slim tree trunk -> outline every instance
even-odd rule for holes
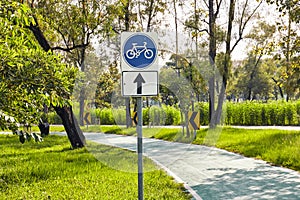
[[[132,120],[131,115],[130,102],[130,98],[128,97],[125,98],[126,114],[126,126],[127,128],[132,127]]]
[[[84,109],[85,103],[85,92],[84,88],[81,88],[80,92],[79,101],[79,121],[80,119],[79,124],[82,126],[84,126],[84,115],[85,107]]]
[[[212,129],[216,126],[215,117],[215,67],[216,47],[216,39],[215,35],[216,29],[216,19],[214,11],[214,4],[213,0],[209,0],[209,56],[211,68],[210,78],[209,79],[209,124]]]
[[[129,31],[130,27],[130,7],[129,9],[130,4],[130,0],[126,0],[124,6],[124,10],[125,14],[124,12],[125,26],[125,31]],[[130,97],[126,97],[125,99],[126,115],[126,126],[127,128],[132,127],[133,124],[132,123],[131,113],[130,104]]]
[[[216,124],[220,124],[223,106],[223,104],[225,97],[227,85],[229,74],[229,67],[231,52],[231,44],[232,26],[234,18],[235,4],[235,0],[230,0],[229,15],[227,31],[226,44],[226,50],[224,64],[224,71],[222,76],[222,80],[221,91],[219,95],[218,102],[218,104],[216,112]]]
[[[85,89],[86,86],[84,85],[80,88],[79,101],[79,108],[80,106],[79,115],[79,122],[82,127],[84,125],[84,121],[85,101],[86,96]],[[80,60],[80,66],[81,72],[85,73],[85,53],[86,51],[84,47],[83,49],[79,50],[81,51]]]

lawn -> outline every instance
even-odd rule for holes
[[[0,135],[0,148],[1,152],[0,161],[0,199],[99,199],[103,200],[120,199],[137,199],[138,194],[137,187],[137,173],[128,172],[136,167],[136,154],[132,152],[93,143],[89,143],[89,149],[93,149],[93,154],[85,148],[81,149],[71,150],[69,142],[66,137],[52,135],[45,138],[44,142],[40,143],[36,143],[32,141],[21,144],[16,135]],[[154,165],[151,160],[145,158],[144,166],[147,171],[144,175],[144,195],[145,199],[190,199],[190,197],[184,190],[182,184],[175,183],[173,179],[168,176]],[[122,158],[123,170],[112,169],[98,158],[102,158],[118,160]]]
[[[247,129],[223,128],[220,134],[215,146],[222,149],[241,154],[247,157],[251,157],[264,160],[278,166],[282,166],[296,170],[300,172],[300,131],[274,130],[275,129],[270,130],[258,129],[260,130]],[[204,129],[198,132],[196,140],[194,140],[193,144],[205,144],[208,132],[208,129]]]

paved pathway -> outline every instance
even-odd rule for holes
[[[154,139],[144,138],[144,153],[158,163],[179,181],[186,183],[187,188],[190,188],[197,193],[193,198],[197,199],[211,200],[218,199],[276,199],[281,200],[285,199],[289,200],[296,199],[300,199],[300,174],[292,170],[271,166],[263,161],[248,158],[222,150],[215,148],[189,144],[173,143]],[[93,133],[84,133],[87,139],[103,144],[115,146],[136,151],[136,137],[107,134]]]

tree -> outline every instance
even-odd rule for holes
[[[109,6],[107,1],[100,2],[91,0],[75,1],[62,0],[60,1],[30,1],[22,2],[29,5],[34,13],[33,12],[34,23],[31,23],[28,27],[32,32],[42,48],[45,52],[61,50],[65,53],[70,53],[75,56],[78,65],[82,71],[85,71],[85,57],[87,48],[90,44],[91,37],[101,31],[101,33],[105,33],[109,32],[109,10]],[[53,106],[58,115],[62,118],[63,124],[70,140],[73,148],[83,147],[85,144],[85,139],[75,117],[71,106]],[[81,98],[81,103],[84,103],[84,90],[82,90],[80,100]],[[72,56],[68,57],[72,62]],[[83,115],[83,109],[81,105],[81,111]]]
[[[0,12],[0,56],[1,60],[0,69],[1,73],[0,90],[1,95],[0,106],[1,115],[0,122],[2,129],[8,128],[14,131],[17,129],[17,123],[24,124],[38,124],[44,105],[48,106],[53,105],[59,107],[70,106],[69,98],[72,93],[77,69],[70,66],[63,62],[61,57],[50,52],[45,52],[35,40],[32,34],[25,28],[31,24],[35,24],[35,20],[31,15],[31,10],[25,5],[15,2],[6,1],[0,3],[1,7]]]
[[[242,64],[234,70],[233,74],[235,81],[231,83],[231,85],[228,92],[233,94],[235,97],[244,99],[251,100],[257,99],[258,100],[262,99],[267,100],[270,98],[274,88],[273,87],[274,85],[272,79],[274,75],[274,69],[276,66],[272,63],[268,62],[268,60],[258,60],[258,56],[252,53],[251,51],[248,55],[247,59],[244,60]]]
[[[281,60],[282,70],[281,78],[278,80],[273,79],[278,85],[283,87],[285,91],[287,101],[294,95],[299,88],[298,87],[300,81],[299,77],[300,73],[299,74],[300,68],[299,61],[300,43],[299,28],[297,28],[297,24],[299,26],[300,19],[299,14],[300,16],[300,1],[298,0],[293,1],[293,0],[280,1],[278,0],[267,0],[268,3],[272,4],[276,4],[276,8],[279,13],[279,19],[282,21],[278,21],[276,25],[280,34],[280,40],[277,42],[278,52],[275,56],[276,59]]]
[[[166,6],[166,2],[163,0],[145,0],[147,1],[138,2],[139,12],[139,16],[141,27],[145,27],[146,25],[146,28],[141,28],[147,32],[150,32],[153,27],[155,27],[156,24],[160,24],[160,22],[161,18],[155,18],[159,13],[163,14],[165,11]],[[144,20],[146,20],[145,26],[144,24]]]
[[[34,7],[36,12],[41,15],[44,22],[48,24],[48,27],[52,29],[57,38],[57,41],[52,41],[61,44],[51,49],[67,52],[67,55],[71,62],[78,66],[83,74],[86,70],[86,58],[88,50],[92,47],[90,44],[93,37],[108,32],[109,23],[110,21],[109,6],[106,1],[101,1],[87,0],[70,2],[69,0],[63,0],[59,1],[38,1]],[[79,121],[82,126],[83,124],[84,103],[86,98],[85,87],[82,87],[80,91],[79,100],[80,106]],[[86,80],[82,80],[83,82],[87,82]]]
[[[209,25],[208,31],[209,35],[209,55],[211,63],[212,76],[209,79],[209,105],[210,123],[210,127],[214,127],[220,123],[223,105],[223,102],[225,98],[225,94],[229,78],[230,70],[230,61],[232,52],[243,38],[244,32],[250,20],[254,15],[257,10],[261,4],[261,2],[256,5],[253,10],[249,10],[249,4],[248,0],[245,1],[241,8],[241,13],[238,20],[236,17],[236,0],[230,0],[228,7],[227,20],[227,28],[224,42],[225,44],[225,50],[223,64],[221,72],[221,79],[220,92],[218,97],[217,106],[215,110],[215,91],[216,85],[215,72],[216,68],[215,66],[217,51],[217,27],[216,20],[219,15],[222,4],[222,0],[214,2],[213,0],[209,0],[207,4],[208,10],[209,21],[208,25]],[[238,32],[235,38],[233,36],[233,30],[235,19],[238,21],[237,26]]]
[[[253,46],[251,51],[249,53],[248,59],[245,64],[245,68],[248,73],[248,78],[244,76],[243,82],[239,83],[242,85],[247,84],[246,89],[247,90],[246,95],[246,99],[250,100],[259,94],[266,94],[269,89],[268,84],[270,80],[263,79],[261,72],[263,70],[259,69],[263,55],[266,55],[273,46],[273,36],[275,32],[275,25],[270,25],[262,21],[256,26],[254,26],[250,34],[244,37],[250,40],[250,45]],[[260,86],[261,90],[258,90]]]
[[[115,62],[109,66],[108,71],[102,73],[99,78],[96,91],[95,104],[97,108],[103,108],[107,107],[107,108],[111,107],[111,101],[113,93],[116,92],[120,92],[120,89],[116,91],[117,86],[119,85],[120,79],[120,75],[117,67],[117,63]]]

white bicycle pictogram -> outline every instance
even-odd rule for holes
[[[127,50],[126,53],[126,57],[129,59],[138,58],[142,52],[144,52],[144,56],[146,59],[150,59],[152,58],[154,54],[152,50],[147,48],[147,41],[146,43],[145,41],[143,46],[137,46],[137,43],[132,43],[132,49]]]

